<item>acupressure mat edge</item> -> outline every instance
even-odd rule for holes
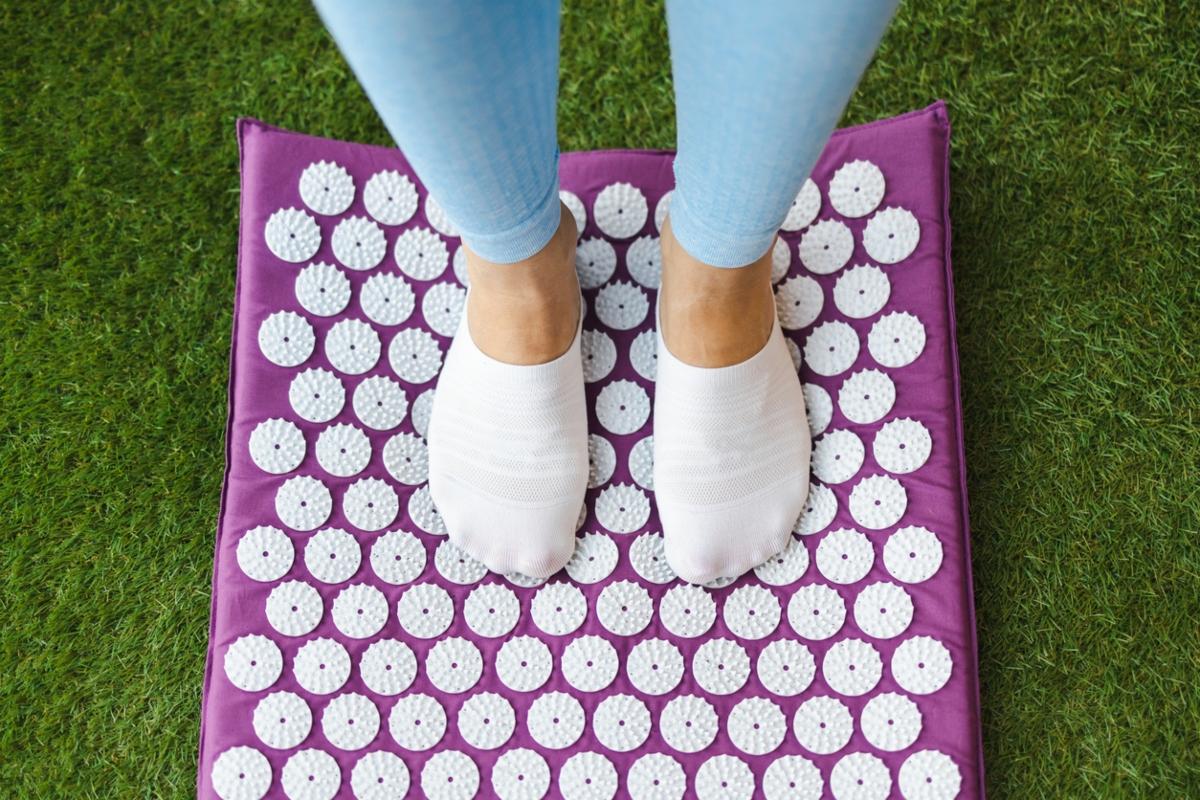
[[[949,253],[947,115],[941,105],[835,133],[785,222],[773,256],[780,317],[804,381],[814,439],[814,489],[791,546],[778,558],[735,581],[694,588],[673,577],[663,560],[650,476],[657,236],[672,180],[670,152],[570,152],[561,158],[563,197],[583,225],[578,266],[583,283],[592,473],[576,556],[565,571],[545,582],[490,574],[450,545],[424,486],[424,434],[435,377],[464,301],[461,253],[455,232],[397,151],[305,136],[241,120],[242,200],[225,483],[217,543],[198,773],[200,797],[667,798],[974,798],[983,796],[973,609]]]

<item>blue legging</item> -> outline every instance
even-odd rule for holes
[[[556,122],[559,20],[558,0],[457,0],[451,3],[408,0],[316,0],[317,8],[398,145],[473,250],[489,262],[512,263],[536,254],[549,240],[559,225]],[[666,0],[677,116],[676,186],[669,213],[675,237],[692,256],[713,266],[736,267],[751,263],[765,253],[873,53],[899,0]]]

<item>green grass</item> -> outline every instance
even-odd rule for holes
[[[899,15],[847,112],[846,123],[871,120],[947,98],[954,127],[952,208],[989,787],[993,797],[1200,797],[1200,371],[1200,222],[1197,149],[1200,142],[1200,17],[1194,4],[1021,2],[911,2]],[[0,794],[9,797],[183,797],[192,793],[214,534],[222,470],[228,340],[234,281],[238,186],[233,120],[243,114],[314,134],[386,144],[384,130],[310,8],[302,2],[5,3],[0,79],[0,715]],[[673,122],[665,28],[659,10],[627,1],[613,8],[572,3],[564,16],[561,134],[563,149],[671,146]]]

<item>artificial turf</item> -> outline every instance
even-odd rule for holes
[[[1200,797],[1200,254],[1198,182],[1200,139],[1200,15],[1194,3],[964,2],[910,2],[901,10],[845,116],[847,124],[888,116],[946,97],[954,127],[952,216],[989,791],[993,797]],[[311,9],[303,2],[10,2],[0,9],[0,509],[0,795],[7,797],[181,797],[193,794],[199,705],[208,623],[211,560],[221,482],[238,199],[234,118],[245,114],[308,133],[382,144],[389,138]],[[560,133],[563,149],[672,146],[673,118],[665,28],[659,8],[641,3],[571,4],[564,11]]]

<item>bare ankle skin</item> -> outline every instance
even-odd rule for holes
[[[470,285],[468,300],[468,324],[472,341],[487,355],[499,361],[516,365],[535,365],[554,360],[568,350],[575,338],[580,314],[579,287],[574,265],[577,234],[572,214],[562,206],[559,229],[543,249],[528,259],[511,264],[495,264],[485,261],[469,249],[465,249]]]
[[[735,269],[712,267],[690,256],[672,235],[669,215],[661,232],[663,262],[659,312],[663,339],[672,354],[680,360],[693,366],[712,368],[728,366],[747,360],[761,350],[768,340],[775,321],[774,296],[770,284],[771,264],[771,249],[751,265]]]

